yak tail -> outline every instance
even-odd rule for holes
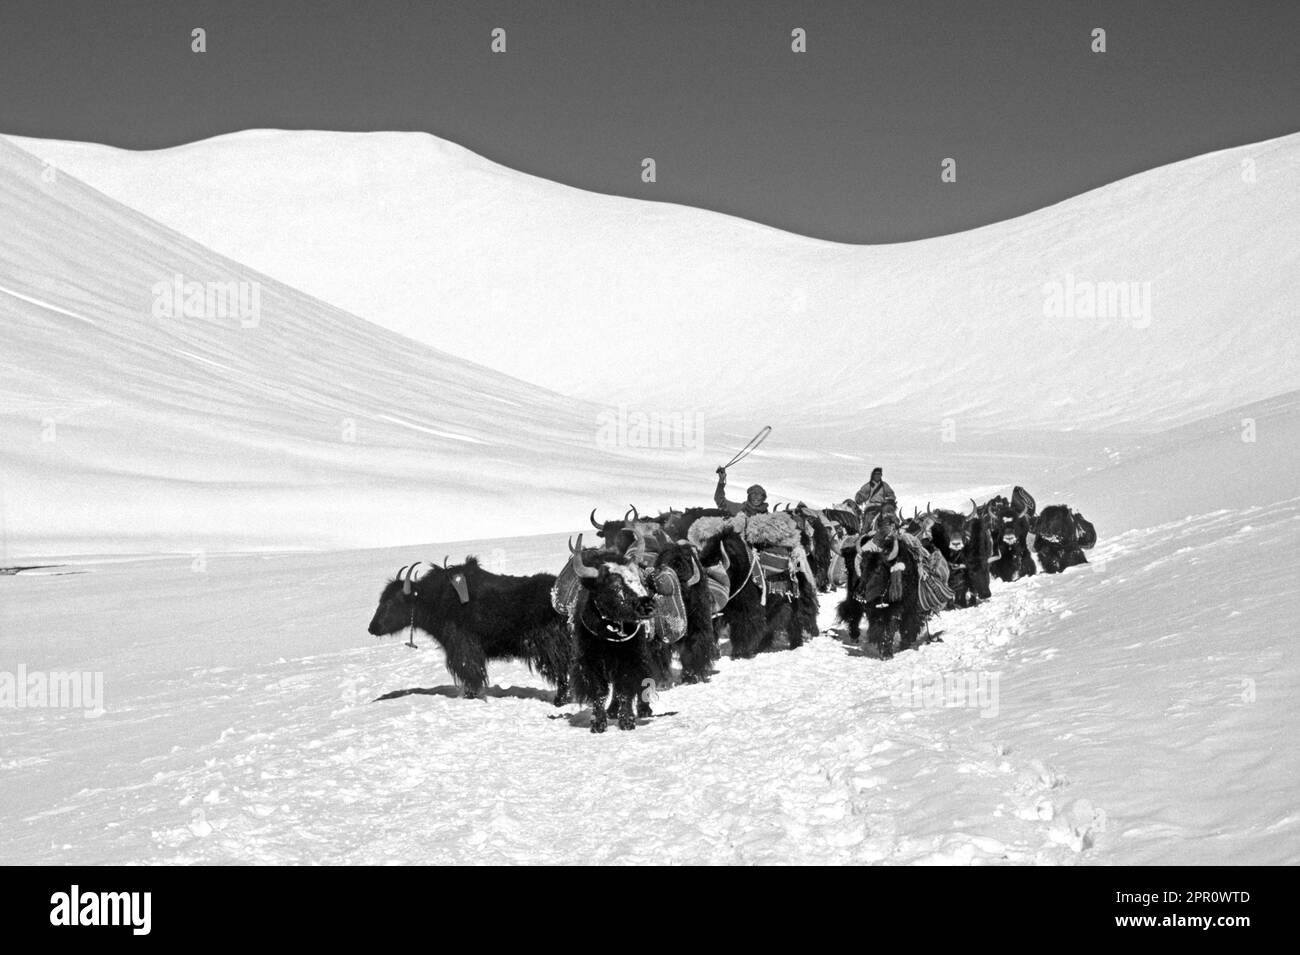
[[[836,621],[839,623],[849,623],[859,612],[860,605],[856,599],[851,596],[843,598],[837,605],[836,610]]]

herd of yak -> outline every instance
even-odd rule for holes
[[[1087,561],[1083,552],[1096,542],[1094,526],[1064,504],[1037,511],[1032,496],[1017,486],[1010,499],[1000,495],[966,513],[929,509],[904,520],[892,506],[864,515],[852,501],[821,510],[803,504],[752,517],[702,506],[644,518],[632,507],[621,520],[601,522],[589,515],[601,545],[587,548],[579,534],[559,575],[512,576],[488,572],[471,555],[461,565],[404,566],[383,590],[368,632],[380,637],[418,628],[432,636],[446,653],[446,666],[467,697],[484,693],[489,659],[520,659],[556,688],[556,706],[573,701],[592,705],[591,732],[604,732],[612,716],[627,731],[651,713],[649,688],[671,685],[673,656],[679,658],[681,683],[706,682],[725,638],[732,658],[747,658],[783,643],[792,649],[818,634],[818,594],[846,586],[837,614],[856,644],[865,618],[868,640],[882,659],[929,640],[927,617],[942,610],[970,606],[989,598],[991,578],[1010,581],[1042,571],[1056,573]]]

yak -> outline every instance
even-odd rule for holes
[[[982,600],[990,599],[990,564],[996,557],[993,519],[986,510],[981,510],[972,498],[972,512],[965,520],[963,560],[965,571],[967,606],[975,606]]]
[[[706,566],[720,566],[728,579],[729,596],[720,614],[731,638],[731,659],[751,658],[759,652],[771,649],[778,635],[783,635],[790,649],[801,647],[805,637],[817,634],[817,595],[794,568],[790,569],[788,579],[777,582],[786,593],[777,594],[776,587],[768,587],[758,554],[733,527],[725,527],[705,543],[699,559]]]
[[[612,708],[620,730],[636,729],[633,700],[643,700],[643,692],[654,683],[650,638],[651,622],[655,612],[655,600],[647,591],[641,570],[635,563],[635,557],[610,548],[584,551],[580,534],[576,545],[570,544],[570,565],[581,585],[572,616],[575,653],[572,680],[575,700],[591,704],[591,733],[604,733]],[[605,705],[612,689],[613,701],[609,708]]]
[[[680,541],[690,539],[690,530],[696,521],[706,517],[727,518],[731,516],[729,512],[715,507],[691,507],[679,512],[668,511],[667,516],[662,525],[665,533],[672,541]]]
[[[1080,515],[1075,513],[1066,505],[1050,505],[1042,509],[1034,525],[1034,541],[1033,546],[1046,573],[1059,573],[1070,567],[1088,563],[1083,549],[1092,547],[1096,540],[1095,528]]]
[[[924,517],[932,544],[940,550],[948,564],[950,573],[948,585],[954,592],[954,606],[963,607],[970,605],[971,601],[972,584],[967,565],[968,517],[956,511],[941,509],[932,511],[928,509]]]
[[[606,547],[624,553],[634,544],[638,533],[654,541],[656,550],[662,545],[678,538],[670,538],[663,528],[663,522],[671,512],[656,518],[642,517],[634,506],[630,506],[621,520],[597,521],[595,507],[590,513],[589,520]]]
[[[555,705],[563,705],[569,701],[569,675],[573,658],[572,643],[567,622],[552,606],[550,594],[556,576],[544,573],[525,577],[501,575],[483,570],[472,555],[460,566],[433,566],[418,580],[414,574],[423,561],[402,569],[384,588],[368,629],[373,636],[393,635],[411,626],[430,634],[444,651],[448,670],[467,698],[481,696],[487,683],[487,661],[519,658],[556,688]]]
[[[889,659],[897,650],[917,645],[924,625],[924,617],[919,596],[920,570],[916,555],[901,539],[896,520],[883,520],[874,538],[849,539],[843,551],[848,572],[848,594],[837,607],[837,620],[848,625],[850,641],[859,643],[861,622],[865,615],[868,623],[867,641],[876,646],[882,659]]]
[[[995,556],[989,566],[991,574],[1006,582],[1033,575],[1038,571],[1027,539],[1031,531],[1031,518],[1026,509],[1016,509],[1012,502],[1000,495],[987,502],[983,509],[989,516],[995,544]]]
[[[680,655],[682,683],[705,682],[712,671],[712,663],[718,656],[711,611],[712,603],[707,581],[702,571],[695,548],[684,538],[693,520],[711,514],[726,515],[722,510],[694,508],[686,512],[669,510],[653,518],[642,517],[633,505],[626,513],[623,520],[598,522],[594,510],[589,519],[604,540],[606,548],[616,552],[648,569],[650,577],[656,581],[663,572],[670,570],[676,574],[687,619],[686,633],[676,643],[656,640],[651,648],[657,671],[656,680],[665,684],[671,681],[671,663],[674,650]],[[639,715],[650,715],[650,707],[646,701],[638,699]],[[673,522],[671,530],[682,536],[672,537],[664,525]]]
[[[854,503],[849,499],[838,506],[822,509],[821,516],[829,523],[840,528],[844,535],[856,535],[862,532],[861,516]]]
[[[672,651],[677,650],[681,665],[681,681],[688,684],[706,682],[712,671],[712,664],[719,654],[712,616],[713,605],[709,584],[694,546],[688,542],[669,544],[660,551],[653,566],[655,576],[671,570],[679,582],[686,616],[686,632],[679,642],[671,645],[661,640],[657,642],[655,658],[659,665],[661,681],[667,684]]]
[[[816,510],[800,501],[794,508],[787,508],[786,512],[794,519],[800,531],[801,543],[805,550],[818,592],[825,593],[831,589],[831,571],[834,558],[832,525]]]

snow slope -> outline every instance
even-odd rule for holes
[[[3,328],[0,375],[0,563],[33,555],[355,546],[546,530],[572,525],[594,504],[623,509],[633,488],[659,505],[707,498],[712,488],[711,448],[744,442],[711,419],[698,445],[660,451],[601,443],[601,416],[612,409],[567,398],[399,337],[211,252],[62,174],[48,178],[40,161],[0,140],[0,322]],[[170,285],[177,274],[186,281],[243,283],[259,292],[257,317],[168,317],[155,313],[156,284]],[[815,453],[785,473],[814,475],[820,458]]]
[[[376,546],[480,535],[508,535],[580,526],[592,506],[618,514],[632,501],[646,511],[710,501],[715,467],[745,442],[759,424],[701,412],[691,428],[666,429],[663,449],[608,438],[607,421],[644,409],[567,398],[403,338],[309,297],[184,238],[0,141],[0,203],[7,227],[0,233],[0,565],[50,555]],[[954,502],[1014,480],[1027,481],[1066,460],[1094,458],[1097,449],[1051,436],[982,439],[963,430],[959,442],[941,443],[937,434],[879,428],[836,433],[826,420],[785,409],[770,440],[734,474],[737,487],[762,479],[775,500],[837,501],[855,491],[875,464],[884,464],[905,503]],[[183,281],[243,283],[259,292],[258,320],[155,316],[156,285]]]
[[[562,392],[621,397],[670,409],[739,412],[761,417],[798,412],[828,423],[904,421],[934,429],[946,418],[965,428],[1150,431],[1291,391],[1300,383],[1300,134],[1209,154],[1131,177],[1023,217],[957,235],[898,245],[855,246],[821,242],[692,208],[591,194],[518,173],[427,134],[248,131],[161,151],[138,154],[90,144],[13,139],[26,150],[215,250],[364,318],[455,354]],[[1090,283],[1149,283],[1150,310],[1133,317],[1045,317],[1049,282],[1078,302]],[[655,377],[629,385],[626,361],[631,354],[658,357]],[[955,184],[940,184],[936,156],[935,189],[970,189],[965,171]],[[672,176],[671,163],[661,157],[660,176]]]

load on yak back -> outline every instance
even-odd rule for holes
[[[718,480],[714,495],[714,499],[716,506],[734,516],[743,513],[748,516],[768,513],[767,497],[765,489],[759,484],[751,485],[747,490],[746,500],[742,502],[734,502],[727,499],[725,494],[726,476],[726,467],[720,467],[715,471],[718,475]]]

